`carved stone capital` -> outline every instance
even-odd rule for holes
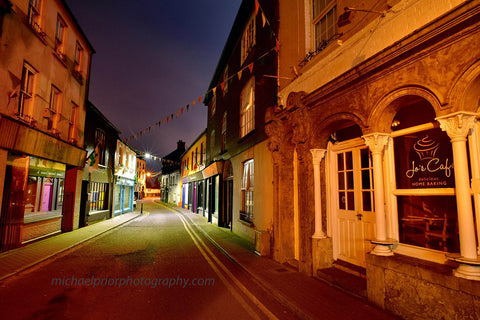
[[[306,95],[306,93],[302,91],[302,92],[290,92],[287,98],[286,109],[288,110],[306,107],[303,101],[303,99]]]
[[[325,154],[327,150],[325,149],[311,149],[310,152],[312,153],[313,163],[315,165],[319,165],[321,161],[325,155]]]
[[[383,153],[384,148],[388,142],[389,137],[390,139],[390,134],[382,133],[372,133],[363,136],[364,139],[366,144],[369,148],[373,154],[378,153]]]
[[[462,141],[466,140],[467,135],[474,126],[476,122],[477,114],[472,112],[456,112],[451,114],[435,118],[440,124],[441,129],[447,133],[450,138],[452,142],[457,141]]]
[[[304,144],[308,141],[309,134],[311,134],[310,127],[310,121],[307,115],[307,111],[304,109],[298,109],[286,116],[292,128],[293,134],[292,141],[295,145]]]

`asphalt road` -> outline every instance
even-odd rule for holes
[[[0,319],[6,319],[291,319],[296,319],[292,314],[218,249],[184,216],[157,204],[150,202],[144,204],[144,215],[62,254],[0,283]]]

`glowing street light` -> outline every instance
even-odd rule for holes
[[[145,153],[145,157],[146,159],[150,159],[151,158],[151,154],[149,153]]]

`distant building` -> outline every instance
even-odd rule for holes
[[[135,187],[135,194],[134,196],[136,200],[141,199],[143,199],[146,195],[146,162],[143,155],[137,155],[136,160],[136,166]]]
[[[86,101],[90,74],[90,59],[94,50],[67,5],[65,1],[46,0],[36,1],[15,0],[9,1],[1,0],[0,5],[0,148],[0,251],[17,247],[26,242],[59,232],[70,231],[79,227],[81,181],[82,169],[86,159],[86,152],[83,148]]]
[[[84,146],[87,152],[87,160],[83,171],[80,213],[80,226],[84,226],[107,219],[112,218],[113,202],[114,178],[114,161],[118,138],[120,132],[91,102],[87,102]]]
[[[185,152],[181,159],[181,206],[194,212],[204,215],[211,222],[213,218],[213,212],[208,211],[208,202],[205,196],[208,193],[207,186],[204,182],[203,174],[202,172],[205,167],[206,159],[206,128]]]
[[[182,154],[185,152],[185,142],[180,139],[177,143],[177,149],[162,158],[161,190],[161,201],[174,204],[179,205],[181,200],[180,195],[181,190],[180,169],[180,163]]]
[[[136,151],[120,140],[117,140],[117,144],[115,156],[114,173],[114,185],[113,208],[113,212],[114,216],[133,211],[134,192],[136,168]]]
[[[202,174],[208,185],[208,208],[219,225],[229,227],[235,232],[251,241],[262,255],[271,255],[270,246],[273,229],[273,209],[271,203],[273,189],[272,182],[273,169],[265,128],[265,110],[277,104],[277,20],[277,1],[262,1],[262,11],[269,22],[263,21],[262,14],[257,14],[254,0],[244,0],[241,5],[211,81],[209,88],[213,94],[207,96],[204,102],[208,107],[207,134],[207,162]]]

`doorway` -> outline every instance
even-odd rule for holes
[[[332,185],[331,194],[334,223],[334,257],[359,266],[365,267],[365,254],[371,250],[372,246],[369,240],[374,239],[375,235],[375,219],[373,189],[372,163],[370,151],[362,138],[358,138],[336,144],[331,147],[330,154],[331,179]]]

